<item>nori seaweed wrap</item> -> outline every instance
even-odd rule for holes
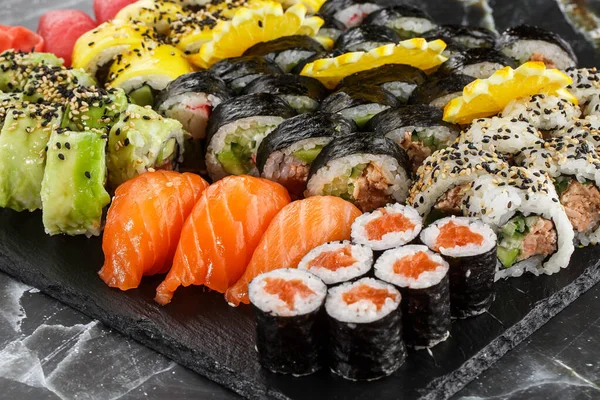
[[[299,113],[303,113],[313,111],[318,107],[320,102],[327,96],[328,92],[326,88],[321,82],[316,79],[309,77],[290,74],[283,74],[281,75],[269,75],[256,79],[245,87],[241,94],[264,93],[270,93],[278,96],[284,100]]]
[[[393,94],[378,86],[360,86],[346,87],[341,88],[323,100],[320,106],[319,111],[334,113],[338,113],[347,118],[352,119],[356,122],[359,127],[364,126],[373,116],[386,109],[396,107],[401,104]]]
[[[326,18],[332,18],[340,22],[348,29],[354,27],[359,26],[369,14],[382,8],[377,2],[369,0],[327,0],[321,7],[318,13]]]
[[[428,40],[441,39],[447,43],[451,43],[455,42],[460,44],[469,48],[495,48],[498,39],[497,34],[485,28],[479,27],[472,27],[460,25],[442,25],[426,33],[424,33],[422,37]]]
[[[271,74],[281,74],[282,72],[278,65],[273,61],[262,57],[252,56],[238,57],[224,59],[214,64],[209,70],[217,77],[223,80],[230,87],[238,93],[249,83],[261,76]]]
[[[402,365],[406,357],[406,350],[402,336],[401,294],[391,285],[372,278],[364,278],[355,282],[343,284],[330,289],[325,304],[328,320],[329,343],[327,348],[329,353],[328,361],[331,371],[346,379],[357,381],[369,381],[379,379],[390,375]]]
[[[396,5],[391,7],[386,8],[373,12],[364,20],[363,24],[368,25],[381,25],[395,30],[402,39],[407,39],[419,37],[425,32],[429,31],[437,27],[430,16],[420,8],[407,5]]]
[[[452,57],[442,64],[436,73],[440,75],[446,74],[450,75],[455,74],[461,74],[480,79],[487,79],[497,70],[506,66],[513,68],[518,67],[512,59],[496,49],[486,48],[474,48]]]
[[[427,104],[442,109],[453,99],[462,95],[464,87],[473,82],[476,78],[469,76],[460,74],[448,75],[437,75],[431,76],[428,81],[414,90],[408,102],[410,104]]]
[[[380,86],[384,89],[394,94],[402,103],[406,103],[408,99],[416,87],[423,84],[427,79],[426,75],[422,70],[408,65],[400,64],[388,64],[379,67],[355,73],[344,78],[338,86],[338,88],[355,86],[360,85],[369,85]]]
[[[355,123],[337,114],[315,112],[300,115],[289,119],[283,122],[262,141],[258,149],[256,159],[256,165],[262,177],[278,182],[288,189],[291,196],[297,198],[302,197],[306,184],[311,163],[318,155],[326,144],[336,137],[342,137],[348,135],[357,130]]]
[[[342,34],[335,43],[335,48],[348,52],[365,51],[369,51],[375,48],[392,43],[392,44],[396,44],[402,41],[400,37],[393,29],[378,25],[362,25],[351,29],[350,29]]]
[[[325,284],[313,274],[297,269],[279,269],[259,275],[249,284],[248,293],[254,312],[256,327],[256,347],[261,365],[272,372],[300,376],[311,374],[323,367],[324,326],[322,316],[322,308],[327,290]]]
[[[300,74],[306,65],[320,59],[331,58],[335,58],[345,53],[337,48],[333,50],[324,52],[316,54],[298,63],[291,71],[291,73],[296,74]]]
[[[283,72],[289,72],[300,62],[318,53],[326,51],[320,43],[308,36],[300,35],[294,35],[292,36],[286,36],[267,42],[261,42],[254,45],[244,52],[242,56],[262,56],[277,63]]]

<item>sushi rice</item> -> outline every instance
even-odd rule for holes
[[[326,285],[332,285],[351,280],[363,276],[371,269],[373,262],[373,251],[368,247],[357,244],[352,244],[348,241],[341,242],[332,242],[319,246],[312,250],[302,259],[298,265],[298,269],[307,271],[319,277]],[[323,260],[320,256],[327,255],[332,258],[341,253],[347,257],[352,264],[340,266],[335,266],[334,270],[320,263],[327,262],[327,259]],[[350,254],[347,254],[348,249]]]

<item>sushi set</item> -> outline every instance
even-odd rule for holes
[[[37,35],[28,35],[26,44],[14,39],[0,57],[0,269],[40,289],[248,398],[447,398],[600,280],[600,259],[595,248],[600,241],[600,72],[593,68],[580,68],[571,45],[555,33],[531,26],[516,26],[500,34],[478,27],[439,25],[421,9],[405,5],[386,6],[368,0],[216,1],[142,0],[99,4],[98,20],[83,24],[70,46],[52,47],[56,14],[43,17]]]

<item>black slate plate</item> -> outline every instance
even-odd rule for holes
[[[272,374],[260,369],[254,349],[254,329],[249,307],[230,308],[220,295],[195,287],[178,290],[173,302],[166,307],[157,306],[152,299],[160,278],[145,279],[141,289],[125,292],[107,288],[96,274],[103,260],[99,239],[44,236],[40,212],[30,214],[0,209],[0,269],[122,332],[195,371],[249,398],[306,399],[414,399],[445,399],[454,393],[600,280],[599,250],[592,247],[576,251],[569,268],[552,276],[527,276],[498,283],[496,299],[489,313],[472,319],[456,321],[453,326],[450,339],[431,351],[412,352],[403,367],[391,377],[373,383],[356,383],[345,381],[324,371],[310,377],[294,378]]]

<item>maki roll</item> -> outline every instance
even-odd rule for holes
[[[404,339],[407,345],[419,349],[432,347],[448,339],[451,326],[450,292],[449,283],[449,265],[440,255],[433,252],[423,245],[410,245],[386,251],[378,259],[374,268],[376,277],[397,287],[402,295],[402,309],[404,333]]]
[[[242,94],[265,93],[270,93],[280,97],[299,113],[304,113],[314,111],[319,105],[320,101],[327,96],[328,92],[324,85],[316,79],[308,77],[290,74],[283,74],[279,75],[268,75],[260,77],[249,84],[243,89]]]
[[[66,103],[73,94],[73,90],[78,87],[88,87],[96,85],[96,81],[88,74],[85,71],[76,69],[68,69],[64,67],[52,67],[45,65],[39,65],[30,75],[23,88],[23,99],[30,102],[62,103]]]
[[[373,262],[373,251],[368,247],[344,241],[342,242],[332,242],[324,244],[313,249],[299,262],[298,269],[307,271],[317,276],[328,286],[332,286],[359,278],[365,276],[371,269]]]
[[[416,87],[423,84],[427,78],[425,73],[419,69],[408,65],[400,64],[389,64],[368,70],[355,73],[344,78],[340,83],[338,88],[349,87],[361,85],[375,86],[379,86],[395,95],[401,103],[406,103]]]
[[[404,363],[406,356],[406,349],[402,338],[401,293],[391,285],[372,278],[364,278],[352,283],[347,283],[334,287],[329,290],[325,304],[328,320],[329,347],[329,366],[332,372],[346,379],[356,381],[371,381],[391,375]]]
[[[341,22],[333,18],[328,18],[321,15],[324,21],[324,23],[321,27],[318,32],[318,36],[324,38],[330,39],[332,44],[336,41],[343,32],[347,29],[345,25]],[[328,47],[327,50],[331,50]]]
[[[281,74],[282,72],[278,65],[273,61],[262,57],[252,56],[228,58],[215,63],[209,70],[217,77],[223,80],[230,88],[239,93],[243,88],[254,80],[264,75],[277,74]]]
[[[293,198],[302,198],[305,189],[310,166],[326,144],[336,137],[343,137],[357,130],[354,122],[336,114],[316,112],[303,114],[289,119],[283,122],[268,135],[263,140],[257,150],[256,165],[262,177],[279,183],[285,187]]]
[[[406,5],[398,5],[382,9],[372,13],[364,20],[364,24],[384,26],[395,30],[403,41],[404,40],[422,36],[423,33],[430,31],[437,27],[429,15],[419,8]]]
[[[251,281],[248,288],[249,299],[253,307],[256,326],[256,344],[260,365],[271,372],[301,376],[312,374],[323,367],[322,357],[324,333],[321,312],[327,291],[325,284],[313,274],[297,269],[278,269],[259,275]]]
[[[363,51],[367,52],[378,47],[390,44],[398,44],[401,40],[400,36],[392,29],[378,25],[360,25],[342,33],[335,43],[335,47],[345,52],[352,52]]]
[[[172,22],[184,17],[187,13],[178,5],[173,2],[148,0],[140,0],[125,6],[115,15],[114,19],[128,22],[138,26],[143,25],[153,30],[160,35],[169,35]]]
[[[437,150],[445,148],[452,144],[460,134],[460,128],[456,125],[443,121],[443,112],[438,108],[428,105],[412,105],[383,111],[371,119],[367,125],[366,129],[383,135],[391,139],[406,151],[411,162],[412,171],[416,172],[418,168],[431,153]]]
[[[62,120],[61,127],[69,130],[78,131],[82,131],[90,129],[95,129],[109,131],[114,123],[119,119],[121,113],[125,111],[128,105],[128,99],[125,93],[122,89],[111,89],[105,90],[97,86],[91,87],[83,87],[75,88],[66,105],[66,109]]]
[[[437,72],[439,74],[461,74],[473,77],[479,79],[487,79],[496,71],[509,65],[512,69],[517,67],[516,63],[509,57],[497,50],[490,48],[473,48],[450,58],[444,63],[440,67]]]
[[[557,34],[534,26],[521,25],[516,27],[510,28],[503,33],[499,42],[499,47],[503,53],[512,58],[520,64],[530,61],[540,61],[545,63],[548,68],[557,68],[563,70],[577,65],[577,58],[570,44]]]
[[[295,115],[295,111],[283,100],[277,96],[267,93],[260,93],[241,96],[222,103],[216,107],[208,123],[207,132],[207,148],[206,161],[209,174],[214,181],[229,175],[236,175],[247,174],[258,176],[259,172],[256,166],[257,151],[263,139],[283,121]]]
[[[378,86],[356,86],[352,87],[342,87],[335,92],[324,99],[319,107],[319,111],[331,113],[337,113],[346,118],[354,120],[359,128],[364,126],[370,119],[381,111],[399,106],[399,102],[393,94]]]
[[[311,165],[308,178],[306,196],[330,195],[340,197],[354,203],[364,212],[372,211],[389,203],[402,202],[406,199],[411,184],[408,166],[408,158],[405,152],[389,139],[372,133],[360,133],[334,139],[327,145],[323,149]]]
[[[131,104],[120,116],[118,121],[112,127],[108,136],[107,160],[108,170],[108,179],[110,187],[114,189],[124,182],[140,174],[153,169],[160,169],[173,170],[177,164],[183,160],[183,146],[186,133],[178,121],[171,119],[165,118],[148,108]]]
[[[453,99],[462,95],[464,87],[474,81],[474,77],[461,74],[456,74],[452,75],[439,75],[433,76],[425,83],[414,90],[408,102],[410,104],[424,104],[433,106],[442,109]]]
[[[157,110],[167,117],[175,119],[182,123],[184,129],[196,140],[204,139],[206,135],[206,127],[213,108],[221,103],[234,97],[234,93],[227,86],[224,81],[216,77],[208,71],[201,71],[183,75],[171,82],[156,98],[155,105]]]
[[[58,127],[62,116],[62,111],[59,106],[27,103],[17,103],[7,113],[5,121],[0,134],[0,207],[21,211],[26,210],[33,211],[42,207],[40,194],[46,159],[46,149],[52,130]]]
[[[10,49],[0,53],[0,92],[8,92],[21,91],[32,73],[41,65],[45,65],[51,67],[59,67],[63,65],[63,60],[50,53],[40,53],[36,52],[28,53],[21,52]]]
[[[106,157],[106,139],[102,132],[93,131],[77,132],[68,131],[58,128],[52,132],[49,141],[45,169],[41,186],[41,198],[45,231],[49,235],[65,234],[70,235],[100,235],[103,210],[110,202],[110,196],[104,188],[107,176]]]
[[[286,36],[267,42],[258,43],[246,50],[242,56],[262,56],[275,62],[283,72],[290,72],[298,63],[307,59],[317,54],[326,51],[320,43],[308,36],[297,35]]]
[[[447,43],[455,43],[470,48],[495,48],[497,40],[497,35],[493,32],[487,29],[480,27],[472,27],[460,25],[441,25],[423,34],[422,37],[428,40],[440,39]]]
[[[373,1],[367,0],[327,0],[320,8],[319,13],[327,19],[331,18],[336,20],[343,24],[346,29],[347,29],[361,25],[364,20],[369,14],[382,8],[382,7]]]
[[[420,236],[422,242],[433,251],[441,253],[449,264],[449,278],[452,316],[458,318],[465,318],[482,314],[488,310],[494,299],[494,281],[496,266],[496,249],[497,237],[493,230],[486,224],[476,219],[454,216],[439,220],[423,230]]]
[[[502,111],[501,116],[505,118],[513,118],[524,119],[537,129],[544,131],[561,131],[568,127],[572,124],[573,120],[579,118],[581,111],[577,106],[567,100],[555,95],[537,94],[535,95],[513,100]]]
[[[299,62],[291,71],[291,73],[298,75],[300,74],[306,65],[320,59],[331,58],[335,58],[345,53],[337,48],[332,50],[321,53],[316,54],[304,60]]]
[[[351,237],[353,242],[359,244],[366,246],[376,251],[386,250],[398,247],[412,242],[417,238],[421,231],[423,224],[422,218],[414,208],[396,203],[375,210],[369,213],[365,213],[356,219],[351,228]]]

